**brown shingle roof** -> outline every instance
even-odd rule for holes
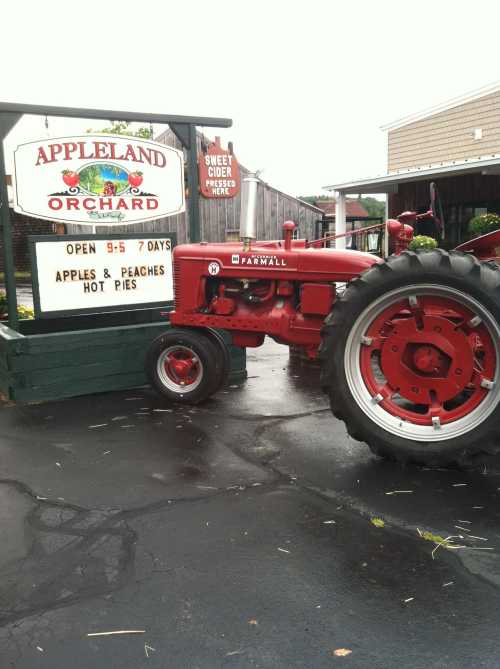
[[[346,199],[346,216],[348,217],[359,218],[368,217],[369,214],[358,200],[350,199]],[[322,210],[326,216],[335,216],[336,203],[335,200],[318,200],[313,203],[314,205]]]

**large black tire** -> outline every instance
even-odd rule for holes
[[[213,392],[216,392],[226,384],[231,370],[231,359],[228,346],[221,332],[214,329],[208,328],[202,331],[211,339],[216,348],[219,358],[220,366],[219,379],[216,388]]]
[[[471,255],[453,251],[448,253],[438,249],[425,252],[405,252],[399,256],[391,256],[386,262],[375,265],[349,284],[343,296],[338,299],[322,330],[322,342],[319,355],[322,365],[321,380],[322,388],[329,394],[332,413],[345,422],[349,434],[357,440],[363,441],[378,455],[403,462],[414,462],[433,466],[454,464],[461,466],[483,453],[492,454],[500,452],[500,268],[493,263],[480,262]],[[434,286],[435,295],[449,295],[458,300],[468,300],[476,309],[489,336],[491,359],[496,360],[495,378],[477,383],[475,391],[486,397],[472,415],[462,416],[460,421],[441,426],[439,418],[436,425],[417,428],[384,408],[386,398],[378,395],[370,398],[367,384],[359,392],[354,380],[364,382],[365,367],[359,362],[363,345],[372,346],[370,338],[361,335],[366,323],[376,323],[368,319],[383,313],[383,304],[389,304],[394,294],[393,304],[402,299],[408,299],[408,304],[419,304],[414,295],[426,295],[426,287]],[[361,379],[352,372],[360,368]],[[436,436],[429,431],[436,427]],[[381,361],[382,351],[376,353]],[[371,407],[381,403],[377,409]],[[467,325],[473,326],[472,319]]]
[[[225,362],[221,349],[214,341],[213,337],[202,330],[174,328],[168,330],[153,341],[146,355],[145,370],[151,384],[158,393],[172,401],[187,404],[197,404],[207,399],[219,389],[223,379]],[[190,359],[196,361],[189,375],[182,380],[168,363],[167,358],[169,352],[180,359]]]

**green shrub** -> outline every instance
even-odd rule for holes
[[[8,315],[8,308],[7,299],[6,295],[4,291],[0,291],[0,320],[5,320]],[[21,305],[18,305],[18,317],[21,319],[34,319],[34,312],[32,308]]]
[[[416,235],[413,239],[408,246],[409,250],[415,251],[418,250],[431,250],[437,247],[438,245],[437,241],[433,238],[428,236],[420,235]]]
[[[500,215],[493,213],[485,213],[477,216],[471,219],[468,226],[469,232],[472,237],[480,236],[496,230],[500,229]]]

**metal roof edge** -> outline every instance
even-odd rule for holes
[[[455,97],[433,106],[383,125],[379,129],[386,131],[394,130],[409,124],[423,119],[436,114],[472,101],[493,93],[500,91],[500,81],[498,81],[474,90],[460,96]]]
[[[473,161],[468,160],[437,165],[416,169],[389,173],[375,177],[359,179],[347,182],[324,186],[323,189],[329,191],[340,191],[360,186],[375,186],[378,184],[391,183],[395,183],[417,177],[433,176],[444,173],[451,173],[459,171],[467,171],[476,168],[485,168],[500,165],[500,155],[496,154],[487,158]]]

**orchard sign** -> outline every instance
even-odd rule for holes
[[[220,142],[220,138],[216,137],[214,142],[210,145],[206,151],[201,154],[198,161],[200,190],[202,195],[207,198],[229,198],[234,197],[239,193],[240,187],[240,172],[238,163],[231,151],[222,148]]]
[[[44,140],[22,144],[14,151],[14,208],[18,213],[54,221],[100,225],[138,223],[185,212],[184,161],[182,152],[162,144],[133,137],[93,134]]]

